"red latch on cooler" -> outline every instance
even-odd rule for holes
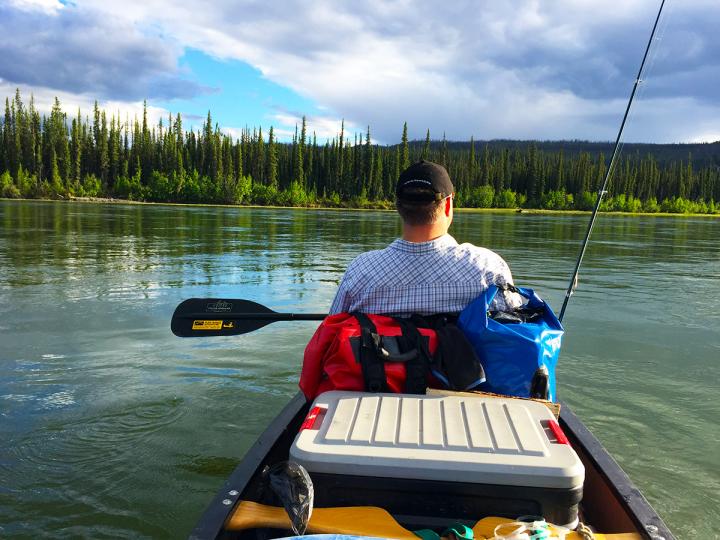
[[[306,429],[315,430],[319,429],[321,425],[325,415],[327,411],[327,408],[317,406],[312,408],[301,425],[300,430],[301,431]]]
[[[565,444],[569,445],[570,443],[557,421],[553,420],[548,421],[548,425],[554,436],[558,444]]]

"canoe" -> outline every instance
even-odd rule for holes
[[[229,477],[203,514],[188,538],[195,539],[273,538],[294,535],[282,525],[284,510],[257,504],[262,468],[288,459],[290,448],[310,408],[305,398],[300,392],[290,401],[261,435]],[[600,443],[566,405],[562,403],[559,424],[585,468],[582,500],[579,506],[583,522],[599,533],[596,537],[616,540],[625,539],[672,540],[674,536],[643,495]],[[380,526],[366,536],[413,537],[409,531],[433,525],[437,528],[453,516],[444,515],[448,507],[437,503],[435,515],[413,516],[406,512],[401,515],[390,515],[381,508],[389,501],[386,491],[387,482],[378,482],[377,478],[335,476],[339,487],[346,481],[348,488],[342,502],[342,508],[326,508],[332,501],[322,500],[322,494],[316,490],[316,503],[311,520],[320,524],[314,532],[348,533],[347,529],[327,530],[327,523],[334,520],[345,523],[363,521]],[[478,516],[477,530],[489,529],[486,535],[492,535],[492,526],[502,522],[493,517]],[[376,508],[367,508],[367,500],[377,501]],[[354,501],[354,493],[362,493],[362,500]],[[256,525],[248,529],[248,519]]]

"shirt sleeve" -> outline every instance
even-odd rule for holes
[[[501,311],[519,307],[524,303],[521,295],[512,292],[500,290],[491,304],[492,309]],[[501,287],[505,285],[513,285],[513,278],[509,267],[505,261],[498,255],[496,267],[491,270],[492,277],[489,281]]]
[[[351,300],[349,292],[347,273],[343,276],[328,314],[332,315],[349,311]]]

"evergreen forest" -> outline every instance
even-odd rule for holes
[[[96,102],[91,118],[64,112],[57,98],[48,117],[39,113],[32,97],[26,105],[18,89],[14,97],[5,99],[4,115],[0,121],[0,198],[61,198],[94,197],[161,202],[383,208],[392,208],[395,182],[402,168],[422,158],[444,164],[457,189],[456,204],[461,207],[591,210],[609,163],[611,143],[516,141],[461,142],[431,139],[429,130],[424,141],[408,141],[407,124],[398,129],[400,144],[380,145],[373,143],[369,126],[365,133],[346,133],[344,126],[332,140],[318,141],[308,130],[304,117],[291,142],[278,142],[272,126],[266,134],[261,128],[245,128],[238,139],[223,133],[209,114],[201,129],[185,131],[180,113],[149,126],[146,106],[141,119],[122,118],[99,109]],[[720,143],[676,145],[627,144],[618,160],[602,210],[632,212],[720,213]]]

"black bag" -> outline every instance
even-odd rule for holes
[[[419,326],[435,329],[438,340],[438,345],[431,366],[431,373],[449,389],[457,391],[470,390],[485,382],[486,378],[483,367],[474,348],[465,335],[455,323],[456,317],[449,315],[437,315],[429,317],[421,317],[416,315],[410,319]]]

